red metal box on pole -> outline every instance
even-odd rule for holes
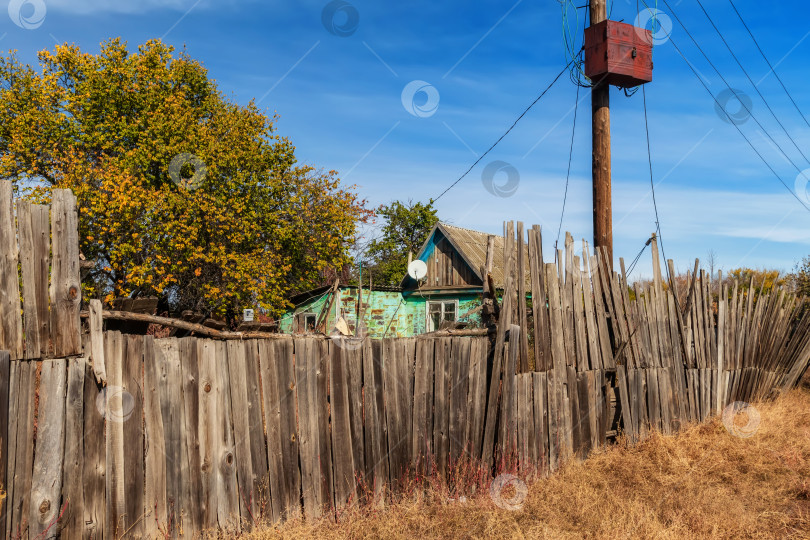
[[[585,74],[594,84],[603,80],[608,84],[628,88],[635,87],[652,81],[652,33],[648,30],[620,22],[607,20],[585,29]]]

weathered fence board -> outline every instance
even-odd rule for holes
[[[17,238],[14,215],[11,182],[5,181],[0,181],[0,350],[9,351],[12,359],[18,359],[23,357],[23,331],[20,302],[20,296],[18,272],[18,259]]]
[[[81,480],[83,488],[83,526],[82,537],[105,538],[106,505],[105,501],[106,475],[105,419],[104,417],[105,407],[104,392],[98,387],[94,378],[92,368],[84,361],[84,382],[83,397],[84,401],[83,420],[84,424],[83,439],[84,462]],[[106,534],[107,538],[111,538],[112,534]]]
[[[35,537],[46,536],[56,526],[60,515],[60,505],[62,485],[62,475],[64,455],[67,364],[65,359],[45,360],[41,367],[36,450],[32,478],[29,535]]]
[[[122,405],[120,418],[107,419],[110,421],[123,423],[123,474],[126,499],[122,533],[130,534],[136,537],[143,536],[145,529],[144,524],[147,514],[144,496],[145,460],[144,452],[143,405],[143,337],[127,335],[124,344],[124,353],[122,359],[122,382],[120,390]]]
[[[333,341],[329,378],[330,383],[331,425],[332,442],[333,448],[341,450],[334,452],[334,475],[335,505],[340,508],[357,501],[356,475],[353,452],[351,430],[352,423],[349,407],[349,394],[348,363],[340,342]]]
[[[123,386],[124,343],[120,334],[116,332],[110,332],[105,339],[105,355],[108,379],[108,384],[104,394],[104,412],[106,431],[106,518],[105,529],[111,537],[125,533],[124,519],[127,511],[126,504],[124,449],[124,431],[123,420],[125,416]]]
[[[85,403],[84,394],[85,386],[86,358],[78,358],[68,362],[68,367],[66,395],[64,436],[64,460],[62,486],[62,499],[67,511],[62,531],[66,538],[81,538],[84,534],[84,519],[85,514],[83,480],[85,463],[84,426]],[[95,406],[92,401],[87,406]]]
[[[5,495],[0,501],[0,534],[5,532],[8,503],[7,499],[10,487],[8,482],[9,478],[8,471],[9,464],[8,453],[11,446],[9,442],[9,431],[10,388],[12,380],[10,356],[8,351],[0,351],[0,489]]]
[[[53,252],[50,290],[51,326],[54,356],[59,358],[82,354],[80,319],[79,315],[81,299],[80,269],[78,233],[78,216],[75,197],[70,190],[54,189],[52,193],[52,248]]]
[[[163,448],[155,448],[155,452],[163,452],[166,472],[165,487],[165,531],[170,534],[178,531],[180,527],[180,515],[183,487],[188,482],[186,462],[185,467],[182,459],[185,442],[182,429],[184,407],[181,393],[183,384],[181,370],[179,342],[174,337],[155,341],[155,369],[160,411],[160,421],[163,431]],[[148,370],[144,365],[147,375]]]

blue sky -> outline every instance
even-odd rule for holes
[[[37,51],[64,42],[76,43],[89,52],[98,52],[100,42],[119,35],[133,46],[160,37],[201,61],[226,95],[240,104],[255,98],[269,113],[279,113],[278,132],[291,138],[301,161],[337,172],[374,206],[398,199],[426,200],[440,194],[488,148],[553,79],[568,61],[563,45],[561,8],[557,0],[406,2],[401,3],[349,0],[338,9],[327,1],[158,0],[12,0],[9,12],[18,18],[2,21],[0,47],[18,50],[21,58],[33,63]],[[711,98],[673,46],[680,48],[716,96],[726,87],[675,20],[670,38],[654,48],[654,82],[646,86],[654,178],[665,251],[681,271],[713,249],[719,266],[728,269],[742,265],[787,270],[810,251],[810,214],[779,182],[730,123],[721,119]],[[461,226],[500,234],[505,218],[543,225],[546,253],[553,246],[562,208],[576,90],[566,74],[514,129],[470,174],[436,203],[442,220]],[[629,98],[612,88],[614,234],[616,255],[631,261],[655,227],[648,166],[641,92]],[[751,110],[765,132],[751,118],[739,126],[782,179],[810,207],[807,186],[795,178],[810,165],[787,138],[706,19],[696,0],[670,0],[669,4],[732,87],[751,97]],[[802,111],[810,116],[810,93],[805,82],[810,51],[810,25],[802,22],[800,2],[734,1]],[[761,57],[727,0],[702,1],[777,116],[804,153],[810,157],[810,131]],[[582,89],[580,97],[568,199],[563,227],[577,238],[591,238],[590,151],[590,100]],[[485,189],[482,172],[494,160],[510,164],[519,175],[518,189],[509,197],[498,197]],[[612,19],[632,22],[638,13],[636,1],[613,0]],[[403,99],[403,91],[414,81],[425,81],[428,90]],[[634,277],[649,275],[651,265],[645,255]],[[674,20],[668,6],[660,1],[657,8]],[[508,182],[504,172],[493,179],[496,186]],[[793,163],[767,138],[766,130]]]

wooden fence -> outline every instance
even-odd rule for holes
[[[9,351],[12,359],[61,358],[82,353],[79,314],[81,299],[80,268],[76,199],[70,190],[54,189],[52,193],[53,205],[35,205],[23,200],[16,201],[16,225],[11,181],[0,181],[0,350]]]
[[[615,273],[599,252],[591,256],[585,242],[578,257],[569,234],[554,263],[545,264],[539,227],[505,226],[506,283],[494,336],[488,337],[424,337],[377,341],[321,337],[218,341],[197,338],[167,339],[103,332],[102,313],[91,303],[87,332],[81,330],[77,216],[71,192],[54,190],[52,208],[17,203],[15,217],[10,184],[0,181],[0,350],[0,396],[0,484],[5,490],[0,513],[0,533],[9,538],[189,536],[215,526],[231,532],[291,516],[336,516],[346,505],[383,503],[405,483],[429,473],[447,479],[461,463],[475,468],[486,477],[508,469],[530,476],[555,471],[565,459],[585,455],[620,430],[635,441],[654,428],[669,433],[685,422],[702,420],[733,402],[766,397],[794,386],[810,364],[810,319],[804,301],[779,290],[757,295],[753,284],[724,286],[701,271],[689,276],[688,292],[663,279],[656,243],[652,241],[653,281],[630,287],[624,270]]]
[[[731,289],[719,279],[714,284],[705,270],[689,274],[685,305],[680,305],[676,281],[664,282],[655,236],[651,240],[653,279],[647,285],[629,283],[621,260],[621,274],[610,269],[604,257],[589,254],[588,244],[583,241],[581,258],[574,253],[572,237],[566,234],[565,250],[558,251],[556,264],[543,264],[541,233],[537,225],[528,231],[529,276],[523,276],[522,250],[514,248],[523,237],[522,223],[505,225],[505,259],[509,268],[496,345],[496,358],[507,325],[511,322],[533,331],[533,351],[529,351],[527,333],[521,334],[517,360],[506,366],[506,373],[518,372],[514,382],[503,379],[510,404],[506,415],[516,414],[514,433],[502,441],[508,454],[516,453],[522,462],[547,462],[552,470],[569,455],[584,455],[604,441],[612,426],[619,426],[631,440],[637,440],[653,428],[670,434],[686,421],[701,421],[732,403],[760,399],[795,386],[810,364],[810,313],[804,300],[778,289],[757,294],[753,279],[744,289],[736,282]],[[531,319],[522,300],[528,282],[531,290]],[[667,262],[671,277],[676,274],[671,259]]]
[[[300,338],[283,340],[214,341],[194,338],[162,339],[109,332],[103,336],[107,387],[98,386],[88,357],[35,361],[0,360],[0,374],[8,373],[9,386],[0,389],[0,402],[9,404],[8,418],[9,484],[3,531],[11,538],[61,533],[65,538],[152,537],[164,533],[187,536],[216,526],[230,532],[250,528],[257,519],[273,520],[302,514],[312,518],[331,514],[348,505],[385,500],[386,494],[413,473],[444,472],[455,464],[481,455],[485,416],[488,341],[483,337],[370,340]]]

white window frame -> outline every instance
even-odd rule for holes
[[[430,315],[431,309],[430,310],[431,304],[441,304],[441,308],[442,320],[444,320],[445,308],[445,304],[453,304],[455,311],[455,318],[453,322],[459,322],[459,302],[457,298],[453,300],[427,300],[425,305],[426,309],[425,310],[426,332],[430,332],[438,330],[438,328],[431,328],[432,324]]]
[[[307,328],[306,319],[310,316],[314,318],[316,326],[317,324],[317,319],[318,315],[316,313],[308,312],[300,312],[298,315],[298,333],[310,333],[309,329]]]

